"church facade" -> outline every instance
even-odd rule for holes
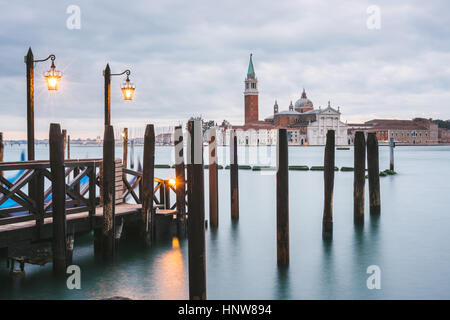
[[[321,108],[315,109],[312,101],[308,99],[305,88],[300,97],[294,104],[291,102],[287,110],[280,110],[276,100],[273,109],[273,114],[267,117],[263,120],[259,120],[258,85],[251,54],[249,64],[247,75],[244,81],[244,101],[245,117],[244,125],[240,126],[232,126],[231,129],[235,129],[239,145],[276,145],[277,129],[282,128],[287,129],[288,135],[288,141],[290,145],[324,145],[326,141],[326,135],[328,130],[335,130],[336,140],[337,145],[348,145],[347,129],[347,125],[340,120],[341,113],[339,108],[332,108],[329,101],[327,108]],[[224,145],[230,143],[227,139],[229,136],[228,129],[222,128],[217,138],[219,143]]]

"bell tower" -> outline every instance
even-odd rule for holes
[[[245,80],[245,89],[244,93],[245,109],[245,125],[252,123],[258,122],[259,118],[258,113],[258,96],[257,79],[255,75],[252,59],[252,54],[250,54],[250,58],[247,76]]]

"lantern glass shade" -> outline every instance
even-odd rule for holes
[[[48,90],[57,90],[62,74],[62,72],[56,69],[54,65],[52,64],[51,68],[46,72],[44,73],[44,77],[47,83]]]
[[[132,100],[134,95],[135,87],[135,85],[134,84],[130,82],[129,78],[127,77],[126,81],[121,85],[121,89],[123,96],[124,100]]]

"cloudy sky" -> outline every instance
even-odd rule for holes
[[[299,99],[303,86],[316,107],[325,106],[330,99],[333,107],[341,106],[343,121],[356,122],[379,118],[411,118],[415,116],[450,119],[450,25],[448,21],[449,1],[327,1],[321,0],[271,1],[195,1],[6,1],[0,0],[0,131],[5,132],[6,139],[26,137],[26,85],[24,56],[31,45],[36,59],[46,58],[50,53],[56,54],[56,67],[64,72],[59,92],[47,92],[42,75],[49,67],[49,62],[36,64],[35,118],[37,139],[48,137],[49,122],[59,122],[74,138],[103,135],[103,69],[108,61],[114,74],[131,68],[131,79],[136,85],[135,99],[131,102],[121,100],[120,85],[124,77],[112,77],[112,124],[117,127],[143,128],[147,122],[160,126],[179,124],[191,116],[200,116],[218,121],[226,119],[235,124],[243,123],[243,82],[247,70],[249,54],[253,53],[256,73],[259,81],[260,120],[272,113],[275,98],[281,109],[287,109],[290,101]],[[66,25],[76,22],[66,10],[73,4],[80,8],[81,29],[69,29]],[[380,9],[380,29],[376,28],[375,13],[369,7],[374,5]]]

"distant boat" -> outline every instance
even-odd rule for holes
[[[350,150],[350,147],[342,146],[340,147],[335,148],[338,150]]]

